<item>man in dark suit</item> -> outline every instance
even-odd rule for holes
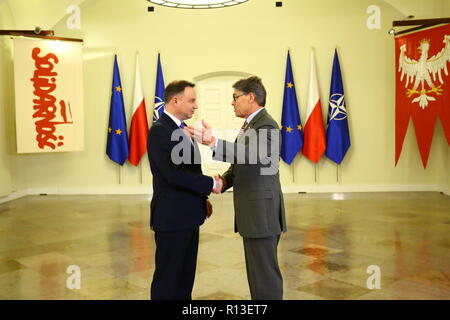
[[[235,229],[243,238],[248,282],[252,299],[257,300],[281,300],[283,295],[283,283],[277,257],[277,248],[281,233],[286,231],[286,227],[283,196],[279,179],[279,155],[281,142],[279,127],[275,120],[269,115],[265,108],[266,92],[260,78],[252,77],[238,81],[233,85],[234,91],[232,104],[236,116],[246,119],[235,142],[231,143],[214,137],[207,123],[203,122],[205,128],[199,129],[189,127],[184,129],[193,137],[212,148],[214,160],[232,163],[228,170],[220,177],[224,183],[222,193],[233,186],[233,192],[235,215]]]
[[[151,300],[190,300],[195,276],[199,236],[199,226],[203,224],[208,212],[207,198],[211,191],[219,192],[222,187],[222,181],[202,174],[198,145],[181,129],[186,125],[183,121],[191,118],[197,108],[194,84],[186,81],[175,81],[166,86],[164,98],[166,107],[164,112],[149,131],[147,148],[151,171],[153,176],[153,195],[150,207],[151,211],[150,224],[155,233],[156,250],[155,255],[155,269],[151,286]]]

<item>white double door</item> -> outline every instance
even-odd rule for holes
[[[205,120],[213,129],[213,132],[216,137],[233,142],[238,134],[239,130],[244,122],[244,119],[236,117],[234,111],[232,104],[231,106],[233,91],[232,85],[243,77],[229,76],[222,76],[201,80],[196,83],[197,98],[199,108],[189,123],[199,127],[202,125],[201,120]],[[205,146],[199,146],[202,159],[202,170],[205,175],[212,175],[221,174],[227,170],[230,164],[212,160],[212,152],[210,148]]]

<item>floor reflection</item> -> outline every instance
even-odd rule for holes
[[[279,259],[284,281],[284,299],[450,299],[450,225],[449,221],[450,198],[438,193],[349,193],[337,197],[330,194],[285,194],[288,233],[282,235],[279,246]],[[0,205],[0,299],[148,299],[151,279],[154,267],[154,236],[149,227],[148,196],[32,196]],[[234,211],[231,193],[210,197],[214,207],[214,216],[206,221],[201,229],[198,265],[193,295],[195,299],[250,299],[246,276],[242,238],[233,232]],[[381,290],[367,289],[367,268],[372,265],[380,266],[381,274]],[[67,289],[66,282],[69,276],[66,269],[71,265],[79,266],[81,271],[81,290]]]

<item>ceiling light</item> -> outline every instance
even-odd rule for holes
[[[240,4],[249,1],[247,0],[146,0],[152,3],[160,5],[174,8],[193,9],[200,9],[219,8],[232,6]]]

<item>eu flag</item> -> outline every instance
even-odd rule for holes
[[[161,64],[160,58],[160,54],[158,53],[157,75],[156,82],[155,96],[154,103],[154,107],[153,122],[154,122],[159,119],[163,112],[165,107],[164,98],[164,94],[165,90],[164,79]]]
[[[282,138],[281,151],[281,157],[287,164],[291,164],[296,155],[301,149],[303,145],[303,132],[298,107],[297,99],[293,77],[289,51],[288,51],[286,72],[282,114],[282,125],[281,134]]]
[[[121,165],[125,162],[129,154],[127,130],[126,118],[125,117],[124,106],[120,76],[117,60],[117,56],[115,56],[114,65],[111,101],[107,143],[107,148],[106,152],[111,160]]]
[[[348,123],[348,116],[345,103],[343,86],[341,72],[337,50],[335,50],[331,83],[330,92],[328,116],[327,124],[328,123],[326,136],[327,138],[327,145],[325,153],[327,157],[336,163],[340,165],[350,145],[350,141]]]

